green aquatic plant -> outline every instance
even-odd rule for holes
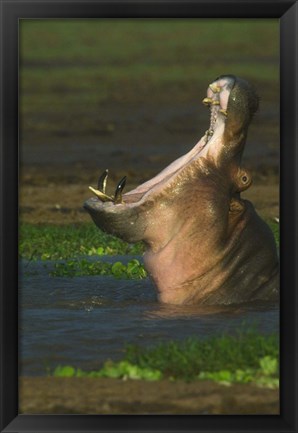
[[[20,224],[19,251],[20,256],[28,260],[58,260],[79,257],[85,255],[91,256],[94,255],[133,255],[142,254],[144,247],[142,243],[132,244],[127,243],[113,236],[107,234],[99,230],[93,223],[73,224],[60,226],[43,224],[39,225],[24,223]]]
[[[203,371],[198,374],[198,379],[207,380],[212,380],[221,383],[225,385],[229,385],[233,383],[254,383],[260,386],[271,388],[279,388],[278,365],[278,359],[268,356],[259,359],[259,368],[255,369],[251,368],[241,369],[236,369],[235,371],[225,370],[221,370],[213,372],[207,371]]]
[[[159,380],[166,378],[172,380],[185,379],[178,376],[167,376],[160,370],[151,368],[141,367],[126,361],[115,362],[107,361],[101,369],[97,371],[86,371],[70,366],[57,366],[51,374],[55,377],[83,377],[98,378],[103,377],[119,379],[140,379],[152,381]],[[230,370],[221,370],[213,372],[207,371],[201,371],[196,377],[188,378],[188,380],[211,380],[224,385],[230,385],[234,383],[253,383],[261,387],[274,388],[279,388],[279,380],[277,368],[269,374],[268,372],[264,371],[261,365],[265,358],[275,365],[278,366],[278,360],[270,357],[264,357],[259,360],[260,368],[254,369],[253,368]]]
[[[172,380],[182,379],[187,381],[200,380],[212,380],[225,385],[229,385],[233,383],[253,383],[259,386],[274,388],[279,387],[279,367],[278,358],[279,350],[277,334],[266,336],[259,335],[255,330],[245,331],[241,330],[236,336],[220,336],[204,339],[200,339],[193,337],[183,341],[171,341],[167,343],[162,343],[152,348],[145,348],[134,345],[127,346],[125,355],[123,360],[119,362],[108,361],[97,371],[86,371],[70,366],[57,366],[51,375],[62,377],[100,377],[140,379],[149,380],[158,380],[165,378]]]
[[[162,374],[160,371],[147,368],[142,368],[136,365],[134,365],[126,361],[122,361],[117,363],[113,363],[112,361],[108,361],[104,364],[103,368],[97,371],[92,371],[86,372],[78,368],[78,369],[71,366],[60,366],[56,367],[52,374],[55,377],[93,377],[91,378],[105,377],[123,379],[140,379],[152,381],[158,380],[162,379]]]
[[[223,370],[233,371],[237,369],[243,369],[251,368],[255,370],[259,368],[259,360],[267,356],[277,359],[279,352],[279,343],[277,335],[265,336],[258,334],[253,328],[246,331],[240,330],[236,335],[232,336],[228,335],[216,336],[205,339],[189,338],[181,342],[173,341],[165,343],[161,343],[151,348],[145,348],[135,345],[127,345],[125,359],[131,363],[160,370],[169,376],[178,377],[186,379],[195,377],[202,371],[216,372]]]
[[[65,262],[55,263],[54,270],[50,272],[50,276],[57,277],[70,277],[92,275],[110,275],[120,279],[142,279],[147,277],[147,273],[141,263],[136,259],[130,260],[126,265],[119,261],[112,263],[103,262],[101,261],[91,262],[86,259],[73,259]]]

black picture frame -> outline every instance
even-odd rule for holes
[[[276,0],[190,1],[176,0],[130,1],[83,1],[0,0],[1,10],[1,152],[0,156],[1,166],[1,273],[1,361],[0,432],[102,432],[141,431],[180,432],[184,431],[215,432],[225,431],[250,432],[297,432],[297,426],[297,283],[297,176],[298,158],[297,135],[297,70],[298,36],[297,32],[298,4],[294,1]],[[231,415],[185,416],[96,415],[18,415],[18,300],[17,296],[18,278],[18,23],[21,18],[94,18],[98,17],[133,18],[147,17],[182,18],[280,18],[280,68],[281,88],[280,103],[281,123],[280,202],[281,330],[281,383],[280,394],[281,410],[279,415],[235,416]]]

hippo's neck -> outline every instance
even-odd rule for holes
[[[211,214],[209,218],[205,215],[205,222],[200,228],[195,221],[195,214],[193,219],[181,217],[180,229],[169,238],[167,234],[167,226],[161,226],[160,232],[165,232],[165,238],[169,240],[165,243],[161,242],[150,244],[144,256],[145,265],[157,288],[159,300],[166,303],[178,304],[191,303],[195,299],[197,303],[211,292],[218,289],[223,282],[225,277],[221,270],[221,263],[227,247],[227,238],[229,231],[228,224],[228,215],[224,224],[224,211],[221,220],[217,220]],[[198,214],[198,220],[201,221],[201,216]],[[202,206],[204,210],[207,207]]]
[[[183,242],[173,254],[173,250],[178,246],[168,245],[156,254],[149,250],[144,254],[144,261],[149,274],[154,282],[158,292],[159,301],[172,304],[184,304],[201,301],[209,295],[220,286],[222,275],[218,272],[221,260],[219,250],[206,260],[199,258],[202,255],[197,256],[198,252],[196,248],[189,247],[185,249]],[[206,248],[202,248],[203,252]]]
[[[270,234],[267,227],[257,215],[249,202],[245,201],[232,199],[226,222],[214,220],[210,225],[206,224],[200,231],[186,224],[182,227],[180,232],[158,251],[154,251],[149,248],[144,256],[145,265],[158,290],[158,297],[161,302],[173,304],[184,304],[199,303],[203,304],[224,303],[237,303],[239,299],[249,301],[255,296],[258,300],[258,293],[251,293],[257,287],[262,287],[262,277],[265,268],[267,277],[272,275],[272,282],[276,275],[278,263],[274,249],[268,251],[267,243],[270,239]],[[247,259],[253,255],[255,248],[261,256],[272,255],[272,258],[268,256],[268,265],[256,257],[255,264],[256,273],[249,274],[242,282],[241,294],[237,288],[239,275],[246,273]],[[259,238],[255,242],[251,242],[253,234],[252,225],[259,230]],[[224,226],[224,233],[221,231]]]

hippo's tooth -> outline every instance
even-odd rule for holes
[[[225,116],[227,116],[227,110],[221,109],[219,109],[219,112],[223,114]]]
[[[107,195],[101,191],[97,190],[90,186],[89,185],[89,189],[102,201],[105,202],[109,201],[113,201],[114,200],[113,197],[111,197]]]
[[[108,175],[108,169],[106,169],[99,178],[98,181],[98,190],[103,192],[104,194],[106,190],[106,186]]]
[[[213,83],[211,84],[209,84],[209,88],[214,92],[212,93],[219,93],[221,90],[221,88],[215,84]]]
[[[202,100],[203,104],[208,105],[206,106],[213,105],[220,105],[220,104],[219,100],[217,100],[210,98],[207,97]]]
[[[206,105],[210,105],[211,104],[213,100],[210,98],[207,97],[203,99],[202,102],[202,103]]]
[[[120,181],[117,186],[115,191],[114,202],[115,204],[120,203],[122,203],[122,192],[125,186],[126,180],[126,176],[124,176]]]

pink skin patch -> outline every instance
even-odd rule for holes
[[[226,115],[219,110],[227,111],[228,101],[233,80],[229,78],[225,78],[211,83],[207,90],[207,98],[213,101],[208,104],[210,107],[210,127],[203,137],[199,141],[190,151],[173,162],[157,175],[148,181],[142,184],[133,190],[124,194],[123,197],[124,204],[131,205],[140,204],[147,195],[162,189],[169,180],[188,164],[199,157],[204,156],[211,150],[213,144],[223,144],[217,139],[223,133],[226,117]],[[132,203],[129,198],[135,194],[143,194],[142,199],[136,203]],[[215,157],[217,152],[214,152]],[[212,90],[213,87],[216,91]]]
[[[230,91],[230,87],[231,83],[230,79],[221,79],[212,83],[211,84],[207,90],[207,97],[220,102],[220,108],[224,110],[227,110],[228,102]],[[220,90],[215,90],[218,88]]]
[[[132,207],[141,205],[151,194],[156,194],[161,190],[184,168],[198,158],[207,156],[213,158],[215,164],[222,147],[222,137],[224,130],[227,113],[227,109],[230,92],[234,82],[233,78],[226,77],[217,80],[210,84],[207,90],[207,97],[203,99],[203,103],[209,106],[210,110],[210,124],[209,128],[204,135],[194,147],[190,151],[173,162],[153,178],[145,182],[134,189],[122,195],[122,201],[118,203],[109,198],[101,197],[98,191],[90,188],[98,197],[99,204],[106,208],[115,207],[120,208],[124,206]]]

